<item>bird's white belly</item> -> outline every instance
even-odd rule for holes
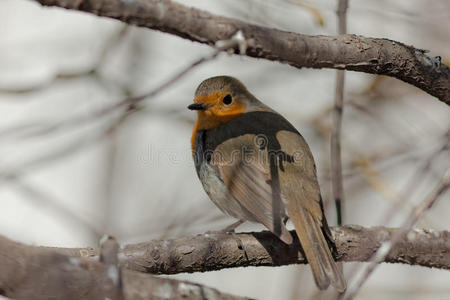
[[[252,221],[256,221],[252,215],[243,207],[239,203],[232,195],[225,184],[217,175],[215,171],[208,163],[204,162],[201,166],[199,172],[199,176],[205,190],[210,198],[213,202],[220,210],[229,215],[236,218],[241,220]]]

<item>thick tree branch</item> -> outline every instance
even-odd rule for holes
[[[130,270],[123,270],[121,277],[122,281],[120,287],[124,295],[111,295],[111,285],[117,285],[117,273],[111,264],[103,264],[95,260],[87,260],[83,258],[69,257],[48,249],[23,245],[9,240],[0,236],[0,294],[15,299],[57,299],[74,300],[83,299],[87,300],[108,299],[200,299],[217,299],[238,300],[248,299],[221,293],[214,289],[197,284],[164,278],[160,278]]]
[[[158,30],[179,36],[191,40],[211,45],[220,40],[227,40],[240,29],[243,33],[248,43],[246,55],[253,57],[277,61],[298,67],[343,69],[376,74],[382,74],[394,77],[413,85],[438,98],[445,103],[450,104],[450,68],[441,63],[440,57],[432,58],[426,55],[424,51],[389,39],[370,38],[354,35],[330,36],[313,36],[283,31],[250,24],[237,20],[214,15],[198,9],[190,8],[169,0],[132,0],[128,1],[114,0],[33,0],[43,5],[54,6],[83,11],[120,20],[126,23]]]
[[[154,240],[149,242],[129,245],[124,246],[119,255],[120,264],[128,269],[155,274],[172,274],[186,272],[201,272],[235,267],[252,266],[276,266],[292,264],[305,264],[306,260],[298,251],[300,247],[297,238],[293,245],[286,245],[269,232],[260,232],[256,233],[247,233],[231,234],[214,233],[163,240]],[[450,231],[430,231],[416,229],[400,241],[383,261],[391,263],[399,263],[446,269],[450,269]],[[364,262],[369,260],[383,242],[390,239],[397,229],[382,227],[365,228],[353,225],[332,228],[333,233],[339,255],[336,260],[349,262],[353,261]],[[63,254],[78,257],[90,257],[97,258],[99,249],[89,248],[66,249],[60,248],[51,248]]]
[[[215,270],[226,268],[246,266],[274,266],[298,263],[306,263],[305,258],[299,252],[300,247],[297,239],[291,247],[283,243],[269,232],[232,234],[214,233],[128,245],[119,250],[117,262],[114,256],[119,247],[109,241],[102,244],[102,255],[99,249],[89,248],[52,248],[29,246],[14,242],[0,236],[0,295],[21,299],[98,299],[112,293],[119,287],[124,299],[148,299],[153,297],[177,299],[244,299],[221,293],[216,290],[186,282],[154,277],[143,273],[166,274]],[[450,233],[446,231],[413,230],[407,236],[402,238],[383,260],[386,262],[401,263],[446,269],[450,269]],[[383,227],[365,228],[358,226],[345,226],[332,229],[339,254],[338,261],[368,261],[384,241],[389,240],[399,230]],[[116,262],[124,270],[117,269]]]

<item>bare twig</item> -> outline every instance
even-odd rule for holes
[[[389,224],[394,216],[396,211],[400,208],[411,210],[410,206],[407,201],[411,197],[412,193],[420,184],[420,179],[423,178],[423,174],[427,173],[431,167],[432,163],[441,155],[446,153],[450,148],[450,135],[447,133],[444,137],[443,143],[435,150],[432,153],[426,160],[423,166],[417,170],[411,179],[409,180],[403,193],[398,193],[393,190],[389,192],[387,188],[388,183],[382,182],[382,178],[377,173],[373,174],[374,170],[370,170],[370,166],[368,165],[369,161],[366,159],[360,163],[360,167],[362,173],[366,173],[365,177],[369,184],[373,186],[376,190],[381,191],[385,199],[394,199],[394,206],[390,208],[379,224]],[[349,275],[349,278],[353,278],[357,272],[358,268],[353,268]],[[363,158],[361,155],[354,151],[354,156]],[[360,270],[363,270],[364,266],[361,266]],[[431,223],[428,219],[426,223]],[[364,169],[369,168],[369,171]],[[425,216],[421,218],[424,220]]]
[[[172,76],[162,84],[150,91],[137,96],[129,97],[118,102],[107,106],[86,115],[84,115],[62,120],[53,124],[41,127],[32,126],[23,136],[35,136],[58,132],[69,128],[78,127],[89,122],[93,122],[114,112],[122,108],[136,105],[146,99],[154,97],[171,86],[196,67],[203,63],[214,59],[223,51],[236,48],[244,54],[246,50],[247,44],[242,32],[238,31],[233,34],[231,38],[218,41],[215,50],[211,53],[196,60]],[[13,129],[8,129],[4,131],[9,136],[17,131]],[[20,126],[19,131],[23,130],[23,126]]]
[[[331,149],[330,151],[331,157],[330,161],[331,163],[331,176],[332,188],[337,215],[337,225],[341,226],[345,217],[345,199],[343,183],[342,170],[341,141],[342,122],[344,105],[344,94],[345,72],[344,70],[337,70],[334,101],[333,122],[330,145]],[[347,19],[346,17],[348,5],[348,0],[338,0],[337,16],[338,18],[338,34],[342,35],[347,33]],[[338,262],[338,266],[340,269],[343,274],[343,264]]]
[[[403,199],[407,199],[411,196],[413,192],[420,184],[421,178],[423,178],[423,174],[425,174],[429,171],[432,166],[433,162],[442,154],[446,154],[450,149],[450,130],[444,137],[444,143],[437,150],[433,151],[429,157],[425,162],[422,167],[417,170],[404,188],[402,194]],[[386,224],[390,222],[391,216],[386,216],[382,224]]]
[[[440,183],[438,185],[426,199],[420,205],[416,206],[409,216],[402,225],[400,229],[393,234],[391,238],[387,239],[376,252],[371,259],[371,263],[365,268],[362,271],[354,280],[349,287],[348,291],[345,295],[343,299],[348,300],[354,297],[379,263],[385,260],[392,250],[395,249],[400,241],[405,239],[413,241],[416,239],[416,232],[412,231],[411,230],[414,225],[425,211],[429,209],[443,193],[445,193],[450,186],[450,167],[446,172]],[[450,256],[450,251],[443,255]]]
[[[58,159],[67,157],[68,156],[104,140],[108,135],[109,128],[115,127],[116,121],[115,120],[110,124],[104,129],[99,132],[95,132],[88,135],[79,140],[72,141],[48,153],[45,153],[28,160],[23,160],[15,165],[11,166],[3,166],[0,170],[0,181],[16,179],[33,169],[43,166],[48,165],[48,163],[58,161]]]
[[[20,176],[9,176],[9,182],[19,190],[26,198],[30,198],[30,201],[35,205],[39,206],[40,209],[44,210],[49,208],[49,209],[54,211],[62,217],[65,221],[74,222],[70,225],[74,226],[78,226],[89,231],[91,237],[96,238],[100,235],[99,231],[93,225],[86,221],[81,218],[77,215],[71,210],[62,204],[60,200],[58,199],[52,194],[41,187],[32,183],[25,178],[20,178]]]
[[[420,185],[420,179],[423,178],[423,174],[427,173],[431,167],[432,163],[442,154],[447,152],[450,148],[450,134],[447,134],[444,138],[444,143],[427,158],[423,166],[416,171],[408,182],[404,190],[401,194],[395,194],[395,206],[389,210],[379,223],[384,224],[390,224],[395,214],[397,208],[407,208],[407,201],[410,197],[415,189]]]
[[[175,83],[192,70],[199,65],[215,58],[224,50],[236,48],[245,53],[247,42],[239,30],[228,40],[219,41],[215,50],[210,54],[200,58],[181,70],[161,85],[149,92],[138,96],[130,97],[118,102],[102,108],[86,115],[76,117],[52,124],[43,128],[38,128],[32,132],[28,132],[27,135],[40,135],[57,132],[66,129],[79,126],[86,123],[96,121],[100,118],[104,117],[120,109],[125,108],[125,113],[142,101],[157,95]],[[37,166],[49,161],[53,160],[59,156],[73,151],[98,138],[97,136],[93,139],[90,138],[82,144],[78,141],[54,152],[48,153],[27,162],[22,162],[17,166],[7,167],[0,171],[0,180],[18,176],[27,169]],[[109,129],[99,135],[103,138],[109,131]],[[113,128],[117,125],[115,121],[109,128]]]
[[[346,18],[348,6],[348,0],[338,0],[337,17],[338,15],[338,33],[341,34],[346,34],[347,32],[347,20]]]
[[[331,175],[332,187],[337,214],[337,224],[342,226],[343,219],[345,212],[345,202],[343,186],[341,153],[341,138],[342,118],[344,102],[344,94],[345,70],[338,70],[336,76],[335,96],[334,100],[333,123],[331,137]],[[338,33],[341,35],[346,33],[346,15],[348,4],[348,0],[339,0],[337,12],[338,20]]]
[[[246,52],[248,56],[287,63],[295,67],[330,68],[350,70],[391,76],[413,85],[438,98],[445,103],[450,104],[450,68],[441,63],[440,57],[430,57],[426,55],[426,51],[412,47],[396,41],[386,39],[370,38],[354,35],[330,36],[311,36],[258,26],[234,19],[217,16],[201,10],[187,7],[174,1],[164,0],[132,0],[128,1],[114,0],[85,0],[81,2],[77,0],[33,0],[43,5],[55,6],[92,13],[98,15],[118,19],[126,23],[162,31],[205,44],[213,45],[218,41],[227,39],[240,29],[248,40],[248,48]]]
[[[113,237],[105,235],[100,241],[100,254],[99,261],[104,264],[107,269],[107,276],[104,281],[105,291],[105,299],[118,300],[124,300],[123,287],[122,271],[119,265],[118,252],[119,254],[119,245]]]
[[[94,64],[91,66],[82,70],[73,71],[69,72],[65,71],[57,70],[56,74],[49,78],[44,82],[37,85],[19,88],[14,88],[0,87],[0,93],[18,94],[22,94],[34,92],[45,89],[62,80],[70,80],[77,78],[88,76],[91,76],[96,79],[100,79],[99,70],[104,64],[109,52],[118,46],[123,39],[123,38],[127,33],[130,27],[125,23],[121,28],[110,37],[106,41],[99,52],[95,55],[96,57]],[[23,131],[28,128],[32,128],[33,124],[28,124],[30,125],[21,126]],[[0,134],[4,134],[5,132],[0,133]]]

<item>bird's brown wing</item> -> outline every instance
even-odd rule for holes
[[[225,141],[215,148],[210,164],[215,169],[219,176],[224,182],[232,195],[239,203],[243,207],[248,211],[253,220],[260,222],[287,244],[291,244],[293,240],[291,235],[282,221],[285,209],[281,199],[281,194],[272,188],[271,173],[270,166],[267,157],[267,150],[261,150],[255,140],[255,134],[246,134],[235,138],[231,138]]]
[[[285,130],[279,130],[274,137],[268,137],[269,144],[278,144],[282,148],[272,153],[275,148],[270,146],[262,149],[255,141],[255,134],[246,134],[226,140],[216,147],[212,156],[210,163],[224,182],[232,195],[252,216],[256,220],[264,225],[281,239],[289,245],[292,241],[292,237],[281,220],[286,210],[295,227],[298,236],[307,259],[311,267],[314,278],[319,288],[325,289],[331,284],[341,291],[345,290],[346,286],[342,273],[334,261],[325,234],[330,239],[329,230],[323,214],[320,191],[316,176],[316,171],[313,158],[308,146],[299,133]]]
[[[281,190],[285,203],[288,214],[293,223],[305,254],[313,272],[314,278],[319,288],[326,289],[330,283],[338,290],[342,292],[346,289],[346,284],[342,272],[336,264],[331,254],[325,235],[331,238],[322,207],[320,190],[316,175],[316,170],[313,158],[308,146],[302,137],[298,134],[286,131],[279,131],[276,137],[281,146],[281,150],[289,156],[293,158],[292,162],[284,163],[279,172]]]

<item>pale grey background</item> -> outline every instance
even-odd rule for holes
[[[85,124],[31,137],[25,134],[30,130],[83,115],[124,98],[126,92],[137,94],[151,90],[196,59],[211,52],[211,48],[163,33],[131,27],[116,45],[104,53],[103,46],[123,29],[123,23],[82,13],[53,8],[44,8],[29,0],[1,0],[0,8],[0,233],[14,240],[31,244],[72,247],[96,246],[100,235],[105,232],[116,236],[121,243],[141,241],[159,237],[172,237],[220,229],[234,221],[222,215],[207,198],[196,176],[190,154],[189,141],[195,114],[186,109],[198,84],[208,77],[223,74],[238,77],[260,99],[287,117],[302,133],[310,144],[318,166],[322,190],[327,204],[330,198],[328,139],[320,136],[312,121],[332,105],[335,70],[297,69],[277,63],[223,54],[213,61],[199,66],[172,87],[153,99],[146,100],[142,110],[131,115],[111,134],[99,138],[106,127],[117,117],[117,113]],[[414,172],[436,147],[450,127],[449,108],[416,88],[392,79],[382,81],[377,98],[371,101],[363,91],[375,80],[373,75],[347,72],[346,97],[370,109],[369,115],[349,106],[345,110],[343,150],[348,223],[370,226],[383,225],[398,226],[410,210],[411,204],[401,210],[391,224],[380,224],[380,220],[392,206],[392,201],[401,197],[404,187]],[[450,6],[448,1],[405,0],[401,1],[366,1],[351,1],[348,16],[348,32],[367,36],[389,38],[429,50],[430,54],[450,58],[449,18]],[[215,13],[286,30],[311,34],[336,34],[335,1],[196,0],[182,2]],[[316,292],[308,265],[271,268],[243,268],[198,274],[181,274],[174,277],[206,284],[234,294],[264,299],[286,299],[300,295],[308,298]],[[399,265],[381,265],[361,291],[359,299],[450,299],[450,272]],[[417,226],[441,230],[450,228],[448,192]],[[410,203],[418,203],[432,189],[449,163],[448,153],[434,163],[432,171],[425,174]],[[363,155],[384,154],[388,157],[376,161],[374,167],[380,176],[368,175],[355,162]],[[105,57],[98,76],[59,77],[89,70],[100,58]],[[325,26],[319,26],[311,13],[298,3],[313,5],[325,19]],[[326,207],[329,223],[335,224],[334,205]],[[238,230],[262,230],[261,226],[246,224]],[[9,129],[32,124],[24,130],[12,134]],[[60,156],[42,162],[42,157],[53,157],[53,152],[63,152]],[[346,271],[358,264],[345,264]]]

